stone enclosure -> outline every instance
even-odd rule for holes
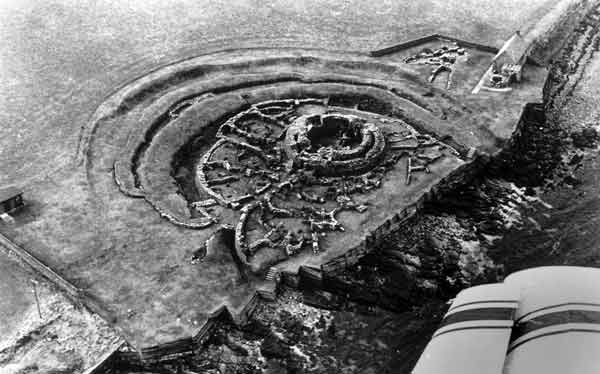
[[[517,125],[523,102],[538,100],[545,75],[542,68],[531,67],[529,78],[510,94],[466,97],[467,87],[485,67],[493,53],[464,46],[454,50],[451,41],[428,41],[427,49],[461,56],[453,66],[452,85],[428,83],[432,67],[404,60],[424,48],[418,45],[378,57],[360,53],[343,53],[312,50],[234,50],[201,56],[163,67],[122,87],[99,106],[82,131],[77,157],[78,169],[63,183],[46,190],[56,201],[46,203],[45,226],[36,225],[33,219],[16,226],[10,236],[85,291],[144,359],[160,357],[166,350],[189,350],[189,341],[204,341],[210,332],[208,323],[225,312],[240,324],[251,312],[258,298],[272,298],[280,273],[297,274],[301,267],[337,270],[368,249],[368,241],[402,225],[404,215],[445,184],[460,185],[466,171],[483,164],[473,162],[499,151]],[[51,252],[31,238],[48,237],[47,246],[62,250]],[[53,233],[59,226],[66,234],[60,240]]]

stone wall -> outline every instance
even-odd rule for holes
[[[367,254],[372,252],[412,218],[420,214],[426,204],[449,191],[469,183],[482,168],[488,163],[489,159],[486,155],[476,155],[476,158],[464,164],[445,177],[436,185],[426,192],[413,204],[398,212],[382,223],[379,227],[367,234],[359,244],[345,253],[321,265],[320,270],[324,278],[331,278],[342,273],[348,268],[358,263],[360,259]]]
[[[426,43],[438,40],[453,42],[462,47],[472,48],[475,49],[490,53],[496,53],[500,50],[494,47],[477,43],[471,42],[440,34],[432,34],[421,38],[414,39],[386,48],[371,51],[370,54],[373,57],[379,57],[395,53]]]
[[[217,309],[208,319],[201,329],[192,337],[182,339],[154,346],[145,348],[139,351],[131,350],[124,350],[117,352],[111,357],[104,364],[91,374],[95,372],[100,373],[108,367],[119,367],[136,368],[141,370],[149,365],[161,362],[169,362],[192,354],[206,344],[218,326],[223,323],[233,323],[237,325],[242,325],[247,323],[255,312],[260,303],[265,300],[269,301],[274,299],[275,294],[266,289],[259,289],[252,297],[240,312],[236,315],[232,315],[227,307],[223,306]]]

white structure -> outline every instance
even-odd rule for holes
[[[528,49],[528,45],[518,31],[510,38],[509,38],[494,57],[492,61],[492,70],[496,73],[501,73],[505,70],[511,68],[520,70],[527,60]],[[520,75],[519,80],[520,82]]]
[[[501,283],[479,286],[467,289],[458,294],[448,311],[440,327],[435,333],[414,368],[413,374],[561,374],[570,373],[585,374],[600,373],[600,269],[576,267],[559,267],[534,268],[512,274]]]
[[[521,81],[524,67],[527,61],[530,46],[521,35],[518,30],[506,41],[498,52],[493,58],[490,66],[484,74],[476,86],[472,91],[472,94],[477,94],[482,89],[494,91],[501,91],[505,92],[510,90],[508,86],[512,83]],[[492,83],[500,87],[489,87],[485,85]]]

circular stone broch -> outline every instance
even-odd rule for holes
[[[237,54],[230,64],[210,64],[201,59],[186,61],[153,73],[128,86],[97,110],[96,117],[84,134],[81,147],[90,182],[96,191],[110,189],[109,184],[116,182],[121,192],[132,198],[143,198],[166,219],[179,226],[191,229],[210,229],[224,223],[235,228],[235,254],[242,263],[254,272],[261,272],[276,263],[302,252],[319,254],[333,244],[327,236],[345,231],[346,224],[366,214],[375,202],[390,191],[402,192],[446,159],[459,159],[458,146],[445,138],[444,143],[428,125],[441,119],[460,118],[461,111],[447,95],[438,94],[409,71],[362,56],[348,55],[261,57],[256,53],[242,59]],[[107,167],[112,169],[114,181],[105,179]]]
[[[326,175],[335,176],[361,173],[375,166],[384,154],[385,146],[385,138],[379,127],[357,116],[338,113],[305,115],[298,118],[290,125],[287,131],[284,147],[288,157],[296,167],[314,171],[318,175]]]

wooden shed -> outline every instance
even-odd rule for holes
[[[24,206],[23,196],[23,191],[16,188],[9,188],[5,189],[0,189],[0,214],[3,214],[12,212],[19,208]]]

